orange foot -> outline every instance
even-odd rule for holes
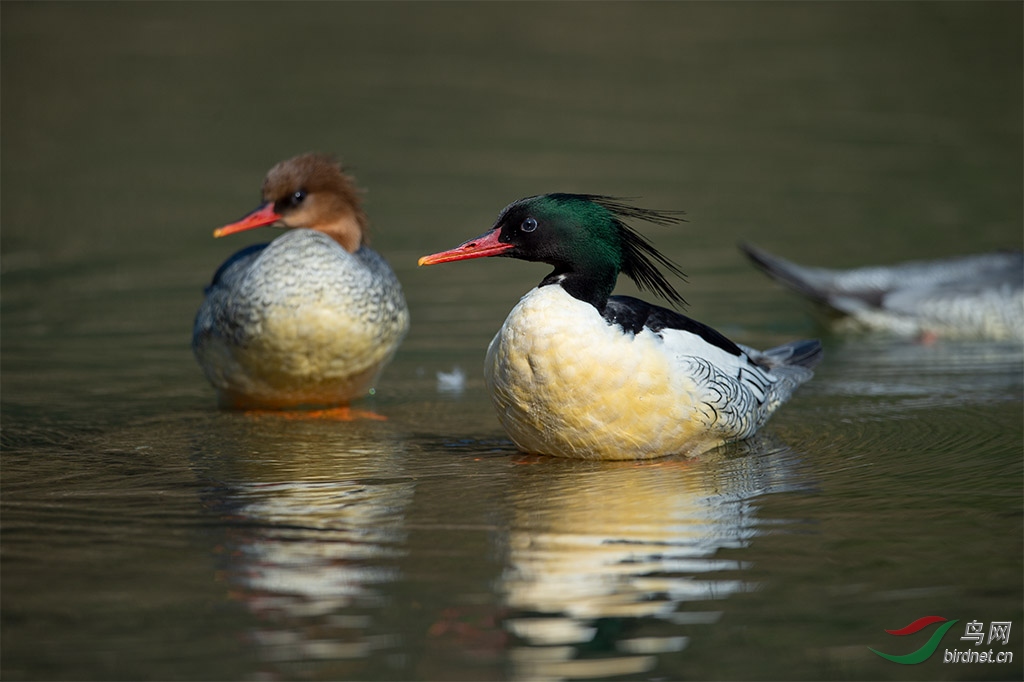
[[[272,417],[290,420],[303,420],[352,421],[363,420],[386,421],[387,417],[371,411],[356,409],[346,406],[314,410],[247,410],[245,414],[257,417]]]

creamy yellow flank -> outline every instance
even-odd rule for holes
[[[225,405],[237,407],[281,407],[346,403],[366,393],[387,361],[391,358],[408,329],[409,317],[399,283],[381,257],[366,247],[351,255],[328,236],[312,230],[296,229],[285,233],[256,255],[227,268],[210,289],[197,317],[194,344],[200,363]]]
[[[736,425],[724,423],[714,406],[704,402],[708,387],[698,385],[687,369],[691,362],[689,356],[676,354],[664,338],[647,329],[634,336],[605,321],[593,306],[575,299],[560,286],[550,285],[534,289],[521,299],[491,343],[486,356],[485,377],[501,423],[519,448],[528,452],[587,459],[646,459],[675,453],[696,455],[736,436]],[[736,362],[734,357],[704,342],[702,350],[726,362]]]

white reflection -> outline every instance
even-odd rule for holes
[[[384,426],[372,424],[302,423],[271,415],[256,418],[235,416],[233,424],[242,432],[230,435],[230,451],[221,453],[209,472],[224,483],[217,502],[230,527],[227,545],[223,548],[224,578],[231,586],[233,597],[244,603],[262,624],[251,636],[263,659],[281,664],[314,660],[351,660],[356,667],[374,650],[394,646],[396,636],[375,634],[374,616],[386,603],[383,585],[397,579],[397,558],[404,552],[406,511],[412,499],[415,483],[401,470],[402,448]]]
[[[396,554],[395,546],[404,539],[400,518],[393,514],[404,507],[412,492],[412,482],[366,484],[354,481],[323,482],[317,481],[290,481],[271,484],[240,484],[235,498],[244,502],[238,512],[249,520],[259,522],[262,528],[237,550],[249,564],[238,580],[254,592],[290,596],[292,613],[306,617],[320,613],[330,613],[350,605],[361,599],[366,602],[374,597],[373,585],[394,579],[394,571],[380,567],[383,559]]]
[[[752,496],[785,487],[793,454],[784,448],[743,456],[736,448],[693,460],[667,460],[643,464],[574,462],[552,458],[525,459],[512,490],[513,519],[507,539],[508,561],[499,584],[511,613],[504,626],[521,644],[511,657],[517,679],[573,679],[644,674],[655,668],[659,655],[684,650],[690,638],[679,634],[679,624],[705,626],[716,621],[721,613],[715,602],[752,586],[743,577],[744,564],[735,558],[718,556],[723,548],[743,548],[758,531]]]

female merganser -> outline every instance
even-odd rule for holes
[[[236,252],[216,272],[195,320],[192,347],[201,367],[217,391],[221,405],[234,408],[281,408],[317,405],[345,405],[366,393],[396,350],[408,329],[409,315],[400,284],[385,260],[366,245],[367,220],[351,178],[328,155],[306,154],[279,163],[268,172],[262,188],[262,206],[240,220],[215,230],[216,237],[267,225],[292,229],[268,244],[253,245]]]
[[[645,459],[674,454],[695,455],[722,444],[751,436],[812,372],[822,353],[819,341],[797,341],[763,352],[737,345],[709,327],[676,312],[627,296],[610,296],[620,271],[641,287],[680,305],[682,298],[658,269],[658,263],[680,276],[679,268],[623,222],[628,218],[660,224],[679,222],[673,215],[632,207],[605,195],[552,194],[521,199],[504,208],[490,231],[453,249],[420,258],[420,266],[494,255],[548,263],[556,268],[515,306],[486,351],[485,379],[501,423],[517,446],[525,452],[586,459]]]
[[[950,338],[1024,341],[1024,252],[1002,252],[965,256],[933,261],[913,261],[894,265],[840,270],[798,265],[748,244],[740,244],[740,248],[760,270],[779,283],[809,299],[837,330],[880,331],[928,339],[937,337]]]

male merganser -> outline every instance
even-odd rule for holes
[[[819,341],[797,341],[763,352],[737,345],[711,328],[674,311],[627,296],[611,296],[620,271],[640,286],[677,304],[684,301],[658,269],[658,264],[681,276],[678,267],[623,221],[632,218],[658,224],[679,222],[673,215],[634,207],[604,195],[550,194],[522,199],[505,208],[490,231],[455,248],[419,259],[420,266],[495,255],[548,263],[556,268],[517,303],[488,348],[484,376],[500,421],[516,445],[525,452],[583,459],[646,459],[675,454],[696,455],[727,442],[751,436],[799,385],[809,379],[822,354]]]
[[[262,226],[293,228],[268,244],[253,245],[236,252],[216,272],[196,317],[192,344],[195,355],[224,406],[235,408],[281,408],[317,405],[341,406],[365,394],[397,349],[409,326],[409,314],[398,279],[382,257],[366,245],[367,220],[352,180],[333,159],[325,155],[306,154],[278,163],[268,173],[262,187],[262,205],[240,220],[215,230],[215,238]]]
[[[740,248],[757,267],[771,278],[810,300],[837,330],[883,331],[907,336],[1024,341],[1024,252],[999,252],[928,261],[914,261],[893,265],[840,270],[798,265],[748,244],[740,244]]]

